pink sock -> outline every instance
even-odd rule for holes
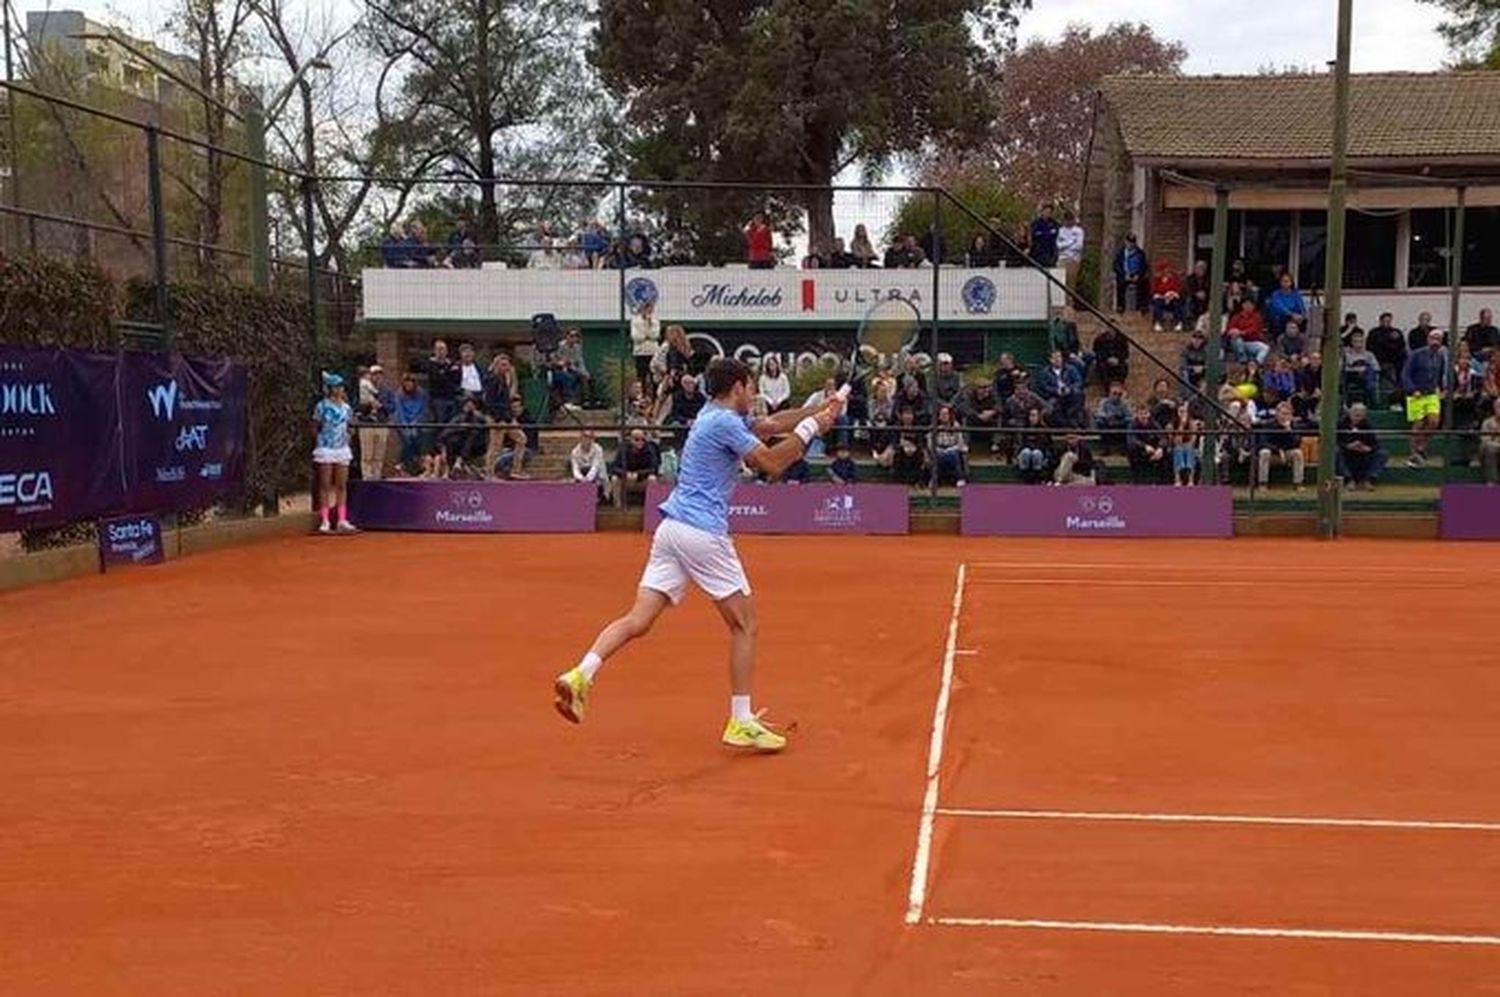
[[[322,524],[326,525],[329,523],[330,511],[330,507],[326,505],[323,505],[320,510],[320,515]]]
[[[340,523],[348,523],[347,503],[340,503],[338,507],[338,517]]]

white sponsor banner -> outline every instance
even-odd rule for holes
[[[856,321],[873,303],[892,296],[910,300],[924,317],[931,318],[936,300],[938,316],[944,323],[992,323],[998,321],[1045,321],[1050,302],[1061,303],[1061,297],[1038,272],[1020,269],[939,268],[936,289],[932,269],[896,270],[817,270],[684,267],[626,271],[623,289],[618,271],[518,270],[365,270],[362,276],[365,318],[384,321],[450,320],[524,322],[536,313],[551,312],[563,323],[618,321],[622,298],[628,314],[648,300],[656,301],[656,314],[663,322],[798,322]]]

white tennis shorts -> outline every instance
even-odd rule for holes
[[[728,536],[716,535],[665,517],[656,529],[648,562],[639,585],[666,595],[675,606],[683,600],[689,582],[695,584],[716,602],[739,592],[751,594],[751,588],[733,543]]]
[[[336,448],[318,447],[314,449],[313,456],[315,464],[339,464],[346,465],[352,463],[352,452],[350,447],[345,446]]]

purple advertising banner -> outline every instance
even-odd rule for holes
[[[1468,540],[1473,539],[1500,540],[1500,487],[1473,484],[1469,485],[1444,485],[1440,492],[1440,535],[1442,539]]]
[[[1202,487],[1180,488],[1150,486],[1046,487],[1019,485],[971,485],[963,491],[961,502],[962,534],[969,535],[1106,537],[1230,537],[1233,531],[1232,492],[1229,487]]]
[[[125,508],[127,482],[123,466],[117,387],[119,367],[117,357],[51,348],[43,349],[0,347],[0,533],[62,524]]]
[[[125,354],[121,391],[127,467],[133,482],[130,506],[134,510],[173,511],[207,506],[232,489],[243,477],[247,431],[247,369],[226,359],[152,354]]]
[[[243,474],[246,428],[246,370],[226,360],[138,353],[96,354],[70,350],[0,347],[0,532],[46,527],[132,511],[159,512],[206,506],[238,486]]]
[[[411,531],[505,533],[594,532],[598,490],[594,485],[568,482],[530,482],[391,480],[351,482],[349,499],[350,517],[362,529]]]
[[[113,567],[140,564],[161,564],[165,559],[160,520],[154,515],[133,515],[99,520],[98,539],[102,571]]]
[[[730,499],[729,516],[730,532],[738,534],[906,534],[909,530],[908,490],[904,486],[871,484],[843,486],[831,484],[741,484]],[[645,529],[651,532],[662,519],[659,506],[670,495],[670,485],[654,482],[646,491]]]

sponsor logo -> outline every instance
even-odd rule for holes
[[[224,403],[218,399],[191,399],[182,397],[178,382],[173,379],[158,383],[147,389],[146,396],[155,417],[163,421],[173,421],[179,409],[183,411],[217,411],[222,409]]]
[[[834,291],[834,298],[839,304],[851,303],[857,305],[873,304],[887,299],[902,299],[914,305],[920,305],[922,298],[921,290],[915,287],[905,288],[882,288],[877,286],[872,288],[839,288]]]
[[[638,312],[646,305],[655,303],[659,297],[659,290],[653,281],[645,277],[636,277],[626,283],[623,291],[627,305],[632,313]]]
[[[749,504],[745,505],[732,505],[728,506],[728,512],[731,517],[750,518],[761,518],[769,515],[767,507],[759,504]]]
[[[1081,531],[1119,531],[1129,528],[1125,517],[1114,512],[1115,504],[1111,496],[1104,494],[1097,496],[1084,496],[1080,498],[1079,506],[1082,514],[1070,514],[1065,517],[1065,529]]]
[[[727,283],[710,283],[702,285],[701,291],[691,298],[691,305],[695,308],[715,307],[720,308],[766,309],[779,308],[783,302],[782,288],[738,286]]]
[[[860,520],[860,513],[854,493],[844,493],[827,497],[813,515],[814,525],[827,528],[847,528],[858,524]]]
[[[42,382],[23,383],[13,382],[0,384],[0,416],[21,417],[43,417],[56,415],[56,408],[52,396],[50,383]]]
[[[435,521],[440,524],[481,525],[493,523],[495,518],[485,507],[484,497],[481,491],[460,489],[450,492],[449,499],[450,508],[437,510],[434,515]]]
[[[478,509],[456,512],[445,509],[438,510],[435,514],[435,522],[442,524],[465,524],[470,525],[494,523],[494,517],[484,509]]]
[[[155,479],[157,483],[173,483],[186,481],[187,475],[185,466],[170,466],[168,467],[158,467],[155,471]]]
[[[199,474],[200,478],[207,480],[217,480],[223,477],[223,467],[222,463],[204,463],[200,469]]]
[[[177,452],[196,451],[205,451],[209,425],[203,424],[182,427],[178,435],[175,444]]]
[[[480,509],[484,503],[483,494],[477,490],[458,490],[450,493],[450,503],[455,510]]]
[[[49,509],[55,497],[54,487],[50,472],[43,470],[14,473],[0,473],[0,508],[13,507],[20,512],[31,512]]]
[[[998,295],[997,287],[989,277],[977,275],[966,280],[961,290],[961,297],[967,312],[971,314],[989,314],[993,309],[997,301]]]
[[[112,522],[107,525],[107,538],[112,543],[149,539],[155,536],[155,525],[149,518],[126,522]]]

